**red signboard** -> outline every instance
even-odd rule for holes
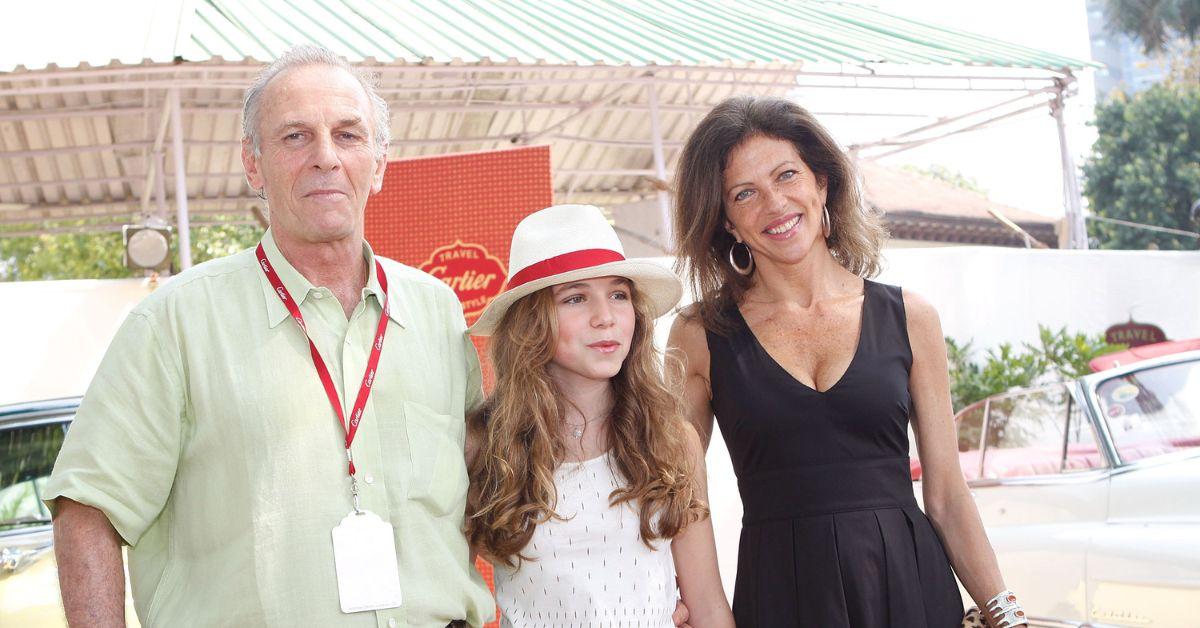
[[[487,305],[500,291],[505,281],[506,271],[504,264],[481,245],[469,244],[456,240],[453,244],[439,247],[432,252],[429,259],[420,265],[420,269],[444,281],[455,291],[463,305],[465,316],[470,320],[475,320]]]
[[[368,200],[365,219],[365,236],[377,253],[427,272],[452,286],[463,303],[468,324],[474,322],[488,302],[500,292],[504,283],[512,233],[520,219],[553,203],[549,147],[537,146],[510,150],[434,156],[389,162],[382,190]],[[485,343],[476,338],[487,386],[492,380]],[[490,565],[480,560],[476,564],[493,591],[493,574]]]
[[[1134,347],[1163,342],[1167,340],[1166,336],[1162,329],[1152,324],[1135,322],[1131,318],[1128,322],[1111,326],[1105,331],[1105,340],[1110,344],[1122,344]]]

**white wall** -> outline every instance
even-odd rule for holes
[[[1065,325],[1071,332],[1101,333],[1109,326],[1132,318],[1160,326],[1170,339],[1200,337],[1200,252],[1030,250],[995,247],[957,247],[951,248],[886,250],[887,268],[878,280],[920,293],[938,308],[945,334],[961,342],[973,338],[975,347],[982,350],[1004,342],[1036,341],[1039,323],[1056,329]]]
[[[38,400],[83,394],[112,338],[133,306],[152,291],[144,279],[44,281],[0,283],[0,404]]]

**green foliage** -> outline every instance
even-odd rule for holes
[[[193,263],[198,264],[205,261],[233,254],[256,245],[265,231],[256,225],[222,224],[204,226],[191,229]]]
[[[1168,74],[1164,81],[1167,85],[1188,86],[1200,85],[1200,47],[1190,46],[1171,53],[1168,58]]]
[[[1096,108],[1096,120],[1099,136],[1093,148],[1093,155],[1084,166],[1084,193],[1093,212],[1100,216],[1188,231],[1197,231],[1190,217],[1190,208],[1200,197],[1200,87],[1174,84],[1155,86],[1131,97],[1118,96]],[[1192,250],[1200,248],[1200,239],[1148,231],[1110,223],[1090,222],[1089,234],[1098,240],[1100,248],[1119,249],[1161,249]]]
[[[1110,30],[1125,34],[1141,43],[1146,53],[1165,50],[1173,39],[1184,37],[1194,42],[1200,27],[1200,3],[1195,0],[1107,0],[1106,5]]]
[[[920,167],[912,165],[901,166],[902,170],[915,173],[947,183],[955,187],[986,195],[987,191],[973,178],[960,172],[941,165],[935,164],[927,167]]]
[[[1019,347],[1007,342],[986,352],[982,364],[971,360],[971,341],[961,345],[950,338],[946,337],[950,374],[952,403],[956,412],[973,403],[994,394],[1050,381],[1064,381],[1090,373],[1088,362],[1098,356],[1125,349],[1125,345],[1111,345],[1105,342],[1102,335],[1090,336],[1081,333],[1071,334],[1064,328],[1055,331],[1040,325],[1038,343],[1022,343]]]
[[[0,522],[13,520],[23,516],[27,516],[28,505],[36,500],[33,483],[28,481],[0,488]],[[0,530],[8,529],[13,526],[6,526],[0,523]]]
[[[90,232],[46,234],[35,236],[6,237],[0,231],[0,281],[122,278],[140,276],[141,272],[130,270],[124,265],[122,236],[119,232],[103,233]],[[190,230],[192,245],[192,256],[194,264],[231,254],[254,245],[262,235],[262,229],[254,225],[220,224],[194,227]],[[83,231],[87,226],[77,222],[59,226],[78,227]],[[27,231],[37,226],[23,225],[17,228]],[[173,267],[178,268],[177,247]],[[176,248],[179,242],[176,236],[172,244]]]
[[[61,233],[35,236],[0,237],[0,281],[90,278],[117,278],[133,276],[123,263],[123,245],[120,233]]]
[[[1090,337],[1082,333],[1070,334],[1064,326],[1056,332],[1039,324],[1039,343],[1035,345],[1026,343],[1024,348],[1037,356],[1037,368],[1043,373],[1063,381],[1081,377],[1092,372],[1089,366],[1090,361],[1102,355],[1127,349],[1127,345],[1119,344],[1115,345],[1107,343],[1101,333]]]

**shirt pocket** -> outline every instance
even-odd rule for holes
[[[404,401],[403,406],[410,449],[411,478],[408,494],[409,499],[424,506],[436,516],[455,515],[461,517],[465,510],[465,503],[468,480],[466,472],[462,437],[464,426],[461,421],[455,421],[452,416],[435,412],[431,407],[411,401]]]

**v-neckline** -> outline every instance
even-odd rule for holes
[[[858,336],[853,354],[844,371],[834,383],[823,391],[808,385],[801,381],[780,363],[761,342],[741,312],[739,307],[736,303],[733,308],[746,331],[757,349],[773,367],[780,371],[785,377],[804,389],[819,395],[827,395],[841,384],[848,376],[858,360],[862,347],[864,332],[866,328],[867,305],[870,289],[870,280],[863,278],[863,301],[861,306]]]

